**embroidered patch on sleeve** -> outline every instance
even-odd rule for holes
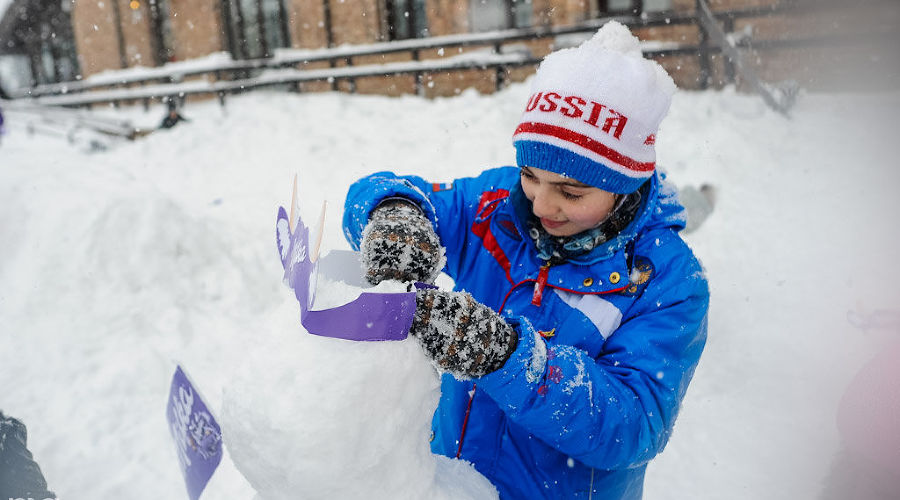
[[[454,187],[452,182],[448,182],[446,183],[432,183],[432,191],[435,192],[450,190]]]

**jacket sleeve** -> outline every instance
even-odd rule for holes
[[[433,184],[417,176],[400,176],[390,172],[379,172],[360,179],[350,186],[344,206],[343,227],[345,237],[354,250],[359,250],[361,236],[372,212],[383,200],[393,197],[404,197],[416,203],[432,223],[439,238],[446,251],[447,264],[444,271],[455,279],[458,271],[464,264],[467,239],[478,208],[478,202],[482,193],[518,180],[518,169],[510,166],[486,171],[476,177],[457,179],[451,183]]]
[[[681,402],[705,344],[708,289],[699,264],[684,243],[675,237],[683,252],[664,266],[657,265],[657,276],[648,285],[623,322],[606,341],[600,354],[594,359],[585,350],[565,345],[548,346],[528,326],[527,322],[514,320],[520,335],[519,345],[504,367],[477,380],[478,387],[494,400],[511,420],[552,447],[589,466],[602,469],[620,469],[645,464],[663,449],[671,432]]]

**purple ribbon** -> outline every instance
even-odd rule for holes
[[[313,311],[318,261],[314,262],[309,242],[309,228],[298,218],[296,227],[292,233],[285,208],[279,207],[276,223],[276,241],[283,266],[285,270],[284,282],[293,290],[301,308],[301,323],[308,332],[315,335],[359,341],[403,340],[407,337],[415,312],[415,292],[386,293],[364,292],[355,300],[337,307]]]

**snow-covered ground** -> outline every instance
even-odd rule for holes
[[[167,390],[176,361],[187,369],[215,410],[221,412],[223,399],[245,395],[230,382],[258,346],[301,333],[294,296],[281,284],[281,268],[274,244],[275,211],[289,202],[292,175],[299,171],[302,212],[311,221],[324,197],[331,202],[325,247],[347,248],[338,227],[345,188],[357,177],[384,168],[442,181],[514,161],[510,137],[527,97],[527,86],[517,85],[490,97],[468,92],[451,99],[390,98],[326,94],[257,93],[229,99],[224,109],[215,102],[190,103],[183,113],[193,121],[99,153],[52,137],[29,136],[14,112],[7,115],[7,132],[0,143],[0,408],[29,425],[29,444],[53,488],[64,500],[184,498],[184,488],[165,421]],[[646,499],[818,499],[840,446],[835,417],[838,401],[853,375],[900,329],[860,329],[849,321],[879,310],[898,311],[900,271],[891,258],[900,243],[899,167],[893,146],[900,95],[802,94],[791,120],[771,112],[758,97],[725,92],[679,93],[658,137],[658,158],[678,185],[712,183],[718,190],[718,207],[704,225],[686,238],[707,268],[712,295],[708,344],[668,449],[649,466]],[[250,499],[254,493],[227,459],[205,498]],[[281,399],[281,408],[307,389],[308,380],[267,374],[261,381],[279,381],[246,397]],[[103,111],[152,126],[163,117],[163,108]],[[359,400],[360,415],[337,422],[351,439],[361,428],[367,401]],[[291,342],[269,367],[274,373],[291,373]],[[261,462],[313,463],[276,453]],[[358,374],[355,362],[347,361],[334,373]],[[323,392],[321,376],[310,390]],[[333,446],[353,450],[346,441]]]

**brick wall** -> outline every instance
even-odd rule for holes
[[[327,46],[327,36],[325,28],[325,20],[324,5],[322,0],[285,0],[293,47],[298,48],[317,48]]]
[[[815,40],[827,38],[840,40],[831,44],[812,43],[798,48],[788,48],[771,51],[750,51],[747,59],[765,81],[795,80],[807,89],[849,89],[900,88],[900,14],[900,1],[884,8],[868,8],[859,4],[843,4],[833,8],[814,9],[775,17],[743,20],[735,24],[735,30],[752,33],[753,39],[759,41],[797,38]],[[867,40],[865,35],[890,35],[879,40]]]
[[[432,36],[439,36],[460,33],[465,33],[469,31],[468,7],[468,1],[450,0],[426,0],[426,11],[429,29]]]
[[[335,45],[350,44],[362,44],[369,43],[381,39],[381,30],[380,13],[376,0],[328,0],[330,5],[332,34]]]
[[[110,2],[117,1],[119,5],[122,31],[125,47],[126,61],[129,67],[138,66],[155,67],[156,63],[151,41],[149,1],[133,3],[137,8],[132,9],[130,0],[105,0]]]
[[[73,31],[79,63],[83,77],[104,71],[121,68],[118,39],[113,8],[110,2],[75,2],[72,13]]]
[[[796,80],[805,88],[818,89],[838,88],[849,83],[871,82],[871,74],[886,73],[900,85],[900,68],[900,51],[885,49],[883,44],[852,43],[836,47],[805,46],[790,48],[746,51],[746,60],[765,81]],[[153,63],[147,6],[131,11],[128,0],[101,0],[75,3],[73,17],[76,42],[84,76],[121,66],[111,2],[119,3],[128,66]],[[757,41],[841,36],[854,37],[874,31],[900,33],[900,2],[894,2],[894,8],[866,10],[854,2],[830,2],[840,7],[737,20],[732,31],[749,33]],[[384,40],[384,0],[285,0],[292,43],[294,48],[318,48],[327,46],[326,18],[323,2],[328,1],[333,44],[367,44]],[[180,60],[203,56],[224,48],[219,0],[169,0],[176,58]],[[496,85],[496,71],[469,71],[451,73],[439,72],[422,76],[423,94],[430,96],[453,95],[469,87],[490,93]],[[586,0],[532,0],[532,22],[536,25],[562,26],[582,21],[595,13],[595,2]],[[469,0],[425,0],[430,33],[434,36],[469,32]],[[357,78],[354,85],[342,81],[337,89],[391,95],[415,92],[414,76]],[[681,88],[698,88],[699,61],[695,55],[657,57]],[[639,39],[697,44],[701,33],[695,25],[672,25],[634,30]],[[708,0],[714,10],[757,7],[775,4],[780,0]],[[711,82],[714,87],[725,86],[728,66],[721,55],[712,54]],[[409,52],[382,56],[359,57],[349,63],[356,65],[412,60]],[[528,47],[537,58],[553,50],[553,38],[512,43]],[[460,49],[421,51],[420,59],[439,59],[483,48],[467,47]],[[534,67],[510,68],[503,76],[509,81],[522,81],[533,73]],[[331,90],[334,86],[328,82],[312,82],[298,85],[301,91]],[[696,0],[673,0],[673,8],[686,12],[694,11]],[[328,61],[297,66],[308,69],[329,67]]]
[[[590,18],[593,10],[593,5],[597,1],[579,0],[533,0],[532,5],[532,16],[533,24],[539,26],[562,26],[580,22]]]
[[[551,14],[555,0],[532,0],[532,23],[536,26],[550,26],[554,23]]]
[[[355,79],[356,92],[363,94],[381,94],[391,96],[397,96],[405,94],[411,94],[415,92],[415,77],[412,75],[399,75],[395,76],[378,76],[359,78]],[[406,52],[360,57],[353,58],[353,65],[378,64],[385,64],[395,62],[403,62],[412,60],[411,54]]]
[[[712,10],[716,11],[766,6],[778,4],[781,0],[706,0]],[[680,11],[694,11],[696,4],[696,0],[673,0],[673,9]]]
[[[141,66],[154,67],[156,63],[150,36],[150,21],[149,4],[145,2],[135,2],[133,9],[130,0],[101,0],[94,2],[75,2],[72,10],[73,32],[83,78],[103,71],[121,68],[123,63],[120,51],[119,32],[122,38],[121,44],[124,49],[124,63],[126,67]],[[117,30],[115,10],[118,5],[119,21]]]
[[[171,15],[170,20],[175,58],[180,61],[204,56],[219,51],[225,50],[222,13],[219,0],[168,0]]]

